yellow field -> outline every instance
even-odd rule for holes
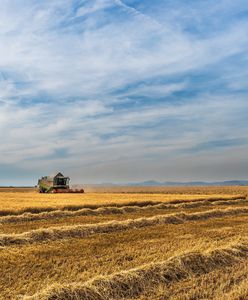
[[[220,192],[220,190],[215,190],[214,193],[199,193],[200,188],[196,194],[194,189],[189,188],[187,193],[183,190],[184,193],[179,193],[176,189],[176,193],[165,193],[153,188],[153,192],[146,193],[139,191],[135,193],[130,192],[126,193],[122,193],[112,192],[112,188],[109,192],[88,192],[84,194],[41,194],[36,191],[31,190],[27,192],[20,191],[17,189],[13,191],[0,190],[0,211],[9,210],[17,210],[34,209],[49,209],[49,207],[56,208],[61,208],[65,206],[87,206],[118,205],[134,202],[144,202],[148,201],[157,202],[168,202],[180,200],[189,201],[212,198],[229,198],[235,196],[246,196],[248,190],[234,190],[235,192],[229,190]]]
[[[157,189],[145,188],[133,190],[124,189],[116,190],[99,190],[82,194],[64,194],[46,195],[37,193],[32,190],[2,190],[0,194],[0,266],[0,299],[44,299],[48,300],[77,299],[94,300],[135,299],[139,300],[150,299],[248,299],[248,211],[247,188],[242,187],[208,188],[169,188]]]

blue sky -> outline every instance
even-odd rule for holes
[[[0,0],[0,184],[35,184],[37,177],[60,170],[72,177],[74,183],[123,182],[150,180],[205,180],[248,179],[248,174],[248,12],[248,1],[238,0],[207,1],[165,0],[144,1],[124,0]]]

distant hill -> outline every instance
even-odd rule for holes
[[[130,183],[126,185],[131,186],[248,186],[248,180],[238,180],[224,181],[208,182],[202,181],[182,182],[162,182],[154,181],[150,180],[152,181],[147,181],[135,183]]]
[[[224,181],[208,182],[202,181],[182,182],[169,182],[171,181],[162,182],[154,181],[150,180],[152,181],[147,181],[135,183],[130,183],[126,185],[131,186],[248,186],[248,180],[238,180]]]
[[[201,181],[180,182],[168,181],[162,182],[151,180],[148,181],[138,182],[127,183],[123,184],[122,183],[116,184],[111,183],[91,184],[85,184],[85,186],[93,186],[97,187],[112,186],[112,187],[119,186],[248,186],[248,180],[240,180],[220,181],[211,182]],[[77,188],[82,185],[73,185],[73,187],[77,187]]]

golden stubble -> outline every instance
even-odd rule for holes
[[[10,237],[18,235],[31,238],[32,243],[3,243],[0,249],[0,299],[21,299],[29,295],[35,295],[32,299],[90,299],[98,300],[107,299],[220,299],[226,295],[226,299],[246,299],[248,266],[247,258],[248,218],[246,214],[248,209],[244,189],[227,187],[222,190],[214,191],[198,188],[183,190],[184,194],[179,194],[177,189],[170,189],[170,195],[153,190],[155,193],[136,193],[98,192],[81,195],[41,195],[32,191],[0,192],[1,211],[6,211],[5,215],[0,216],[0,223],[1,233]],[[68,229],[77,233],[77,229],[88,230],[86,235],[71,235]],[[37,230],[34,235],[31,230]],[[96,228],[103,227],[102,231]],[[101,224],[112,224],[106,226]]]

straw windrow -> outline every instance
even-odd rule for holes
[[[171,204],[162,203],[156,204],[151,205],[150,203],[146,205],[141,206],[135,205],[116,207],[117,206],[110,206],[95,208],[85,208],[77,210],[64,210],[48,211],[40,213],[26,213],[19,215],[12,215],[4,216],[0,217],[0,224],[4,224],[20,222],[27,222],[43,220],[48,220],[61,218],[83,216],[88,216],[111,215],[117,214],[140,213],[155,210],[169,210],[181,208],[184,209],[188,209],[201,207],[216,206],[237,205],[244,204],[248,203],[247,199],[231,199],[233,200],[219,201],[208,200],[198,201],[194,201],[185,203]]]
[[[131,299],[137,297],[146,291],[155,288],[159,285],[169,285],[181,280],[194,276],[206,274],[218,268],[223,268],[248,259],[248,246],[247,241],[222,249],[216,249],[206,254],[197,252],[193,252],[172,258],[166,261],[158,263],[153,263],[137,268],[107,276],[102,276],[86,282],[82,282],[63,285],[56,285],[49,287],[38,293],[32,296],[24,296],[23,300],[66,300],[64,299],[77,300],[81,299],[90,300]]]
[[[54,212],[59,210],[62,211],[76,211],[84,209],[89,209],[94,210],[102,208],[110,207],[119,208],[133,206],[142,207],[151,206],[155,206],[159,204],[167,205],[174,204],[185,204],[197,202],[204,202],[202,201],[210,202],[240,200],[244,200],[248,197],[244,195],[235,195],[237,196],[225,197],[217,197],[197,198],[188,200],[186,199],[178,199],[162,201],[155,201],[151,200],[143,201],[132,201],[107,204],[108,203],[102,204],[89,204],[67,205],[56,207],[53,206],[35,207],[34,206],[21,209],[8,209],[0,210],[0,217],[7,216],[12,216],[22,215],[26,213],[37,214],[48,212]]]
[[[206,220],[212,218],[217,218],[231,216],[244,215],[248,215],[248,208],[233,208],[235,209],[212,210],[203,212],[191,213],[181,213],[162,215],[147,218],[131,219],[123,221],[114,221],[102,223],[82,225],[68,226],[54,227],[43,229],[43,228],[26,232],[19,234],[4,234],[0,235],[0,246],[4,247],[14,245],[29,244],[46,241],[52,241],[70,238],[83,238],[95,234],[109,233],[151,226],[162,224],[181,224],[186,222]]]

